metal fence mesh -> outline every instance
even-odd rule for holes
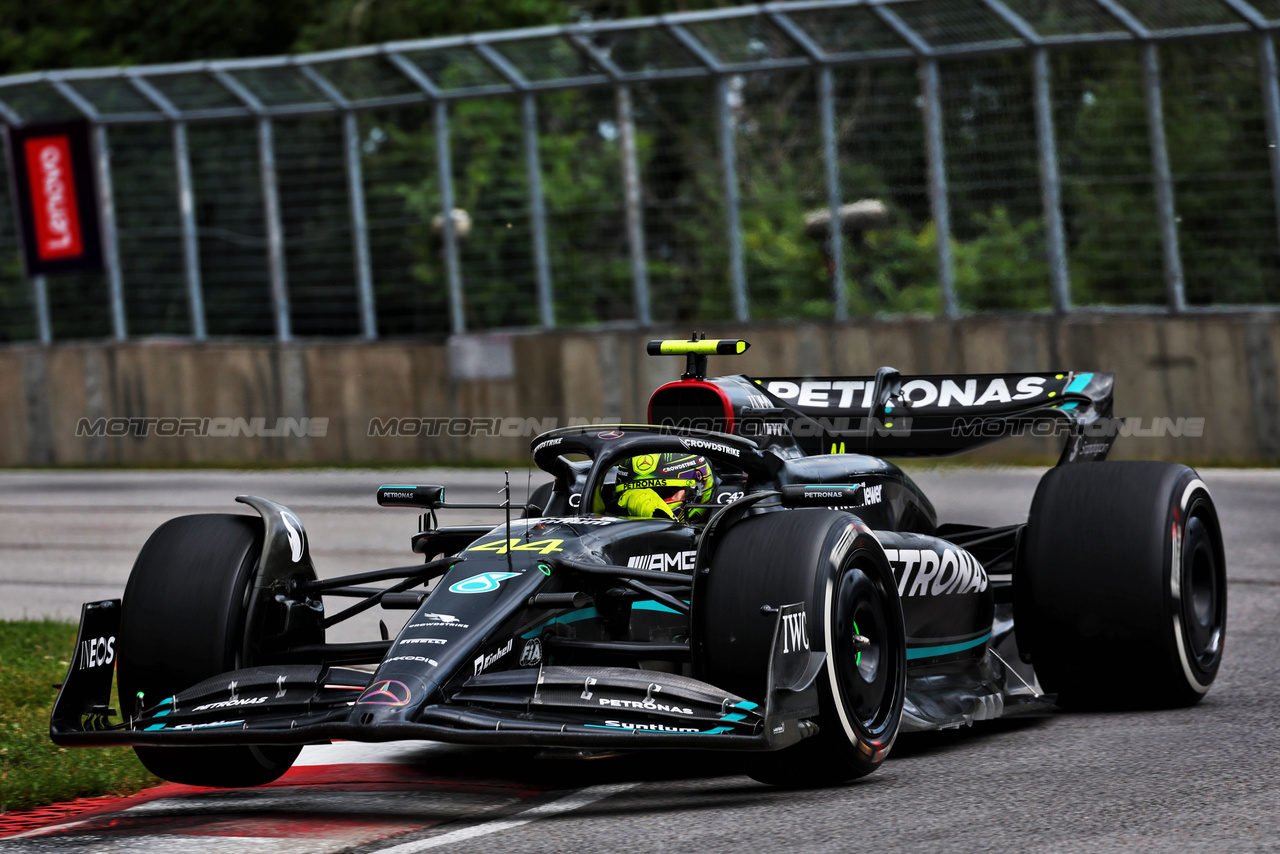
[[[104,274],[24,278],[9,173],[0,176],[0,342],[148,336],[423,336],[477,329],[765,318],[837,318],[883,314],[1124,307],[1175,311],[1280,304],[1280,153],[1280,93],[1271,30],[1280,26],[1280,0],[834,0],[798,2],[377,46],[306,56],[147,68],[57,72],[0,78],[0,118],[9,125],[84,118],[98,131],[112,191],[100,210],[113,252]]]
[[[1120,46],[1066,51],[1054,55],[1053,96],[1070,263],[1072,295],[1077,303],[1085,305],[1158,304],[1164,301],[1165,283],[1152,170],[1148,123],[1142,109],[1142,66],[1138,48]]]

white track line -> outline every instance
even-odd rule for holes
[[[542,804],[519,813],[508,819],[467,827],[437,836],[403,843],[379,850],[379,854],[411,854],[444,845],[449,845],[482,836],[509,830],[545,817],[571,811],[632,788],[639,783],[622,783],[596,786],[581,790],[552,802]]]

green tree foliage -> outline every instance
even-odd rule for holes
[[[349,0],[203,3],[130,0],[36,3],[0,0],[0,71],[257,55],[731,5],[723,0],[505,0],[465,4],[435,0]],[[1280,302],[1280,262],[1253,37],[1161,44],[1164,109],[1189,301]],[[1162,303],[1165,289],[1138,49],[1113,45],[1051,52],[1053,93],[1073,300],[1077,303]],[[956,293],[964,310],[1041,310],[1050,304],[1029,54],[1015,52],[942,62],[943,114]],[[917,65],[906,63],[835,69],[836,129],[842,199],[877,198],[890,212],[884,227],[849,236],[845,252],[846,293],[852,314],[937,312],[937,229],[933,221]],[[738,222],[753,318],[830,317],[833,304],[827,247],[805,232],[805,216],[828,205],[814,74],[806,70],[730,77],[731,120],[741,206]],[[705,80],[632,85],[648,276],[655,319],[677,323],[732,317],[725,197],[713,84]],[[556,323],[563,326],[634,317],[620,134],[612,88],[538,94],[539,148]],[[537,325],[536,269],[520,100],[509,96],[453,102],[448,109],[456,204],[471,220],[460,248],[467,325],[472,328]],[[359,127],[379,328],[389,336],[446,332],[450,328],[432,111],[418,107],[359,114]],[[339,126],[328,117],[275,122],[289,283],[298,334],[354,334],[358,331]],[[228,122],[192,128],[202,258],[211,334],[270,334],[272,325],[252,125]],[[184,334],[187,324],[168,155],[144,156],[163,147],[162,130],[112,130],[127,294],[131,313],[131,332]],[[101,276],[50,281],[56,338],[106,334]],[[30,337],[30,298],[19,284],[0,288],[0,340]],[[564,43],[559,54],[524,58],[590,74],[583,58]],[[448,87],[487,69],[452,67],[439,82]],[[4,281],[17,275],[8,250],[0,255]],[[156,138],[130,155],[128,139]],[[648,43],[632,49],[636,57],[651,56]]]

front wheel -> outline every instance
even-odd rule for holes
[[[123,596],[118,669],[118,691],[122,710],[151,706],[205,679],[254,663],[243,661],[245,625],[250,593],[263,546],[263,520],[247,515],[209,514],[180,517],[162,524],[147,541],[134,564]],[[270,782],[286,772],[301,750],[295,746],[197,747],[136,746],[135,751],[146,768],[166,780],[194,785],[221,787],[253,786]]]
[[[851,514],[827,510],[788,510],[748,517],[728,531],[713,558],[705,583],[700,586],[698,664],[704,680],[751,699],[764,697],[773,628],[772,618],[762,616],[762,607],[805,602],[807,640],[811,649],[827,651],[826,662],[817,684],[819,697],[818,733],[787,749],[755,757],[747,773],[761,782],[790,787],[838,784],[873,772],[887,755],[897,735],[905,696],[905,636],[901,604],[887,559],[875,539]]]

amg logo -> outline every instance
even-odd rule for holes
[[[988,584],[986,571],[969,553],[962,549],[945,548],[940,552],[927,549],[884,549],[898,579],[899,596],[912,596],[962,594],[986,591]]]
[[[692,572],[695,567],[696,550],[689,550],[670,554],[637,555],[627,558],[627,566],[631,568],[645,569],[656,571],[671,571]]]
[[[807,614],[802,610],[795,613],[783,615],[782,635],[784,644],[782,652],[785,654],[810,649],[810,644],[807,635]]]

